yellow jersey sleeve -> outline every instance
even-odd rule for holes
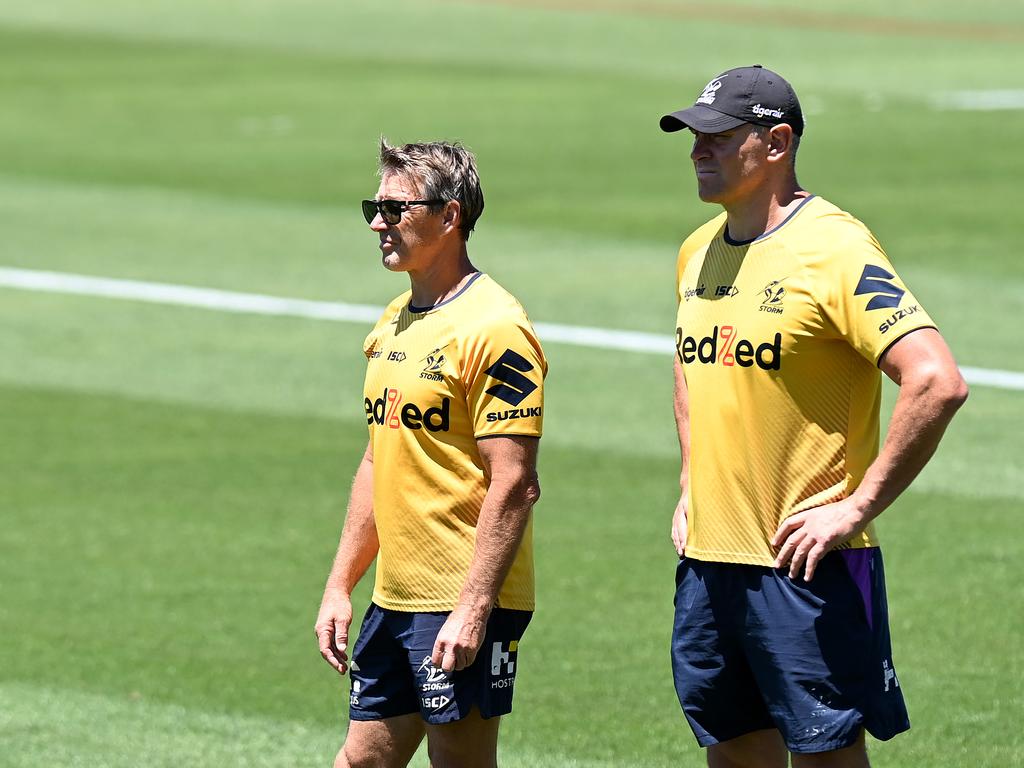
[[[861,355],[876,365],[890,346],[911,331],[936,325],[898,275],[875,237],[857,221],[845,228],[847,237],[837,244],[839,253],[829,261],[829,268],[821,271],[823,278],[819,283],[820,308],[827,323]]]
[[[466,342],[463,350],[462,373],[470,418],[476,438],[497,435],[517,435],[541,437],[543,423],[544,381],[548,366],[538,338],[526,317],[511,317],[505,315],[485,325]]]

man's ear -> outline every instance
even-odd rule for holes
[[[779,160],[788,158],[792,150],[794,133],[790,125],[784,123],[772,127],[768,134],[768,158],[771,163]]]
[[[458,229],[462,219],[461,204],[455,200],[445,202],[445,206],[442,212],[442,228],[445,233],[454,229]]]

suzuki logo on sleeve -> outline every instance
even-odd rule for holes
[[[855,289],[854,295],[869,295],[874,294],[866,306],[867,311],[883,308],[896,308],[900,303],[905,291],[890,281],[896,279],[895,275],[880,267],[868,263],[864,268],[858,284]]]
[[[511,349],[506,349],[499,359],[483,373],[502,383],[486,389],[486,393],[498,398],[514,406],[518,405],[533,392],[537,389],[537,385],[522,373],[534,370],[534,366],[524,357]]]

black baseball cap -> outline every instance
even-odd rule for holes
[[[771,127],[783,123],[790,125],[796,135],[801,136],[804,130],[804,120],[799,102],[791,85],[778,74],[760,65],[730,69],[712,79],[697,98],[693,106],[663,116],[660,121],[660,128],[667,133],[689,128],[702,133],[718,133],[749,123]]]

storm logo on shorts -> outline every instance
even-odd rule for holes
[[[444,683],[440,688],[449,688],[451,684],[446,674],[443,670],[432,663],[431,657],[425,656],[421,664],[417,670],[417,673],[421,673],[426,672],[426,678],[423,690],[435,690],[440,689],[437,687],[427,689],[426,685]]]
[[[691,364],[698,362],[704,364],[718,364],[729,367],[735,366],[749,368],[755,365],[762,370],[779,370],[781,363],[781,333],[776,333],[772,341],[763,343],[755,347],[754,342],[739,337],[736,328],[730,325],[714,326],[710,335],[700,339],[690,336],[684,336],[681,328],[676,328],[676,339],[677,355],[682,363]]]

